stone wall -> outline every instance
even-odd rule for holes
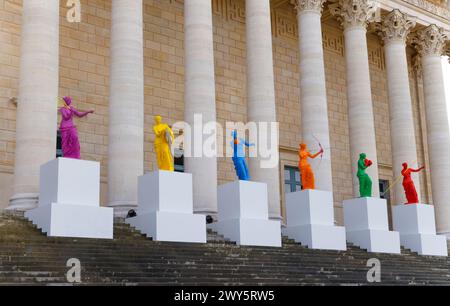
[[[106,203],[108,135],[109,47],[111,2],[103,0],[82,0],[82,20],[81,24],[69,23],[65,20],[66,8],[61,0],[61,12],[60,95],[71,95],[78,109],[94,109],[96,113],[88,118],[77,120],[80,137],[83,158],[101,162],[102,192],[102,203]],[[153,170],[156,162],[152,146],[153,136],[151,130],[153,115],[160,114],[170,124],[183,120],[184,113],[183,94],[184,89],[183,4],[181,0],[144,0],[145,84],[145,171]],[[244,0],[213,0],[217,110],[218,121],[223,125],[228,121],[246,122],[246,61]],[[280,169],[281,187],[284,194],[283,169],[285,165],[297,166],[297,148],[301,140],[297,23],[293,7],[286,3],[272,9],[277,116],[280,124],[281,165]],[[326,76],[331,137],[331,147],[335,205],[338,221],[342,222],[342,201],[352,196],[351,166],[353,162],[349,157],[349,138],[346,93],[346,81],[343,34],[334,18],[326,18],[323,22]],[[21,8],[21,0],[0,0],[0,207],[6,205],[11,193],[10,189],[14,159],[15,119],[15,105],[9,101],[9,97],[17,96],[18,85]],[[369,34],[368,41],[378,154],[380,166],[380,178],[393,181],[392,169],[386,75],[383,48],[377,35]],[[419,159],[421,163],[424,159],[420,104],[419,100],[420,91],[411,67],[411,80]],[[220,183],[234,180],[235,176],[231,160],[219,157],[218,173]],[[422,175],[422,198],[428,200],[426,175]]]
[[[0,208],[7,205],[11,192],[15,145],[15,126],[16,108],[15,104],[10,101],[10,97],[17,97],[18,93],[19,64],[21,21],[21,14],[22,0],[0,0]]]

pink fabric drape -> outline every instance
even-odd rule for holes
[[[62,116],[62,119],[60,125],[60,129],[62,140],[62,145],[63,157],[67,158],[80,159],[80,145],[78,136],[77,129],[73,122],[73,117],[83,117],[87,116],[91,112],[79,112],[75,107],[71,106],[72,101],[70,97],[64,97],[67,107],[63,107],[59,110]]]

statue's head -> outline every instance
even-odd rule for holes
[[[360,155],[360,159],[366,159],[367,157],[366,153],[361,153]]]
[[[69,96],[65,96],[63,99],[68,106],[70,106],[72,102],[72,98]]]
[[[238,137],[238,133],[237,130],[233,130],[231,133],[231,135],[233,138],[237,138]]]
[[[155,116],[154,119],[156,124],[160,124],[162,121],[162,117],[160,116]]]
[[[407,169],[408,167],[408,165],[405,161],[402,165],[404,169]]]
[[[301,143],[300,145],[300,149],[303,150],[304,150],[308,147],[307,146],[305,143]]]

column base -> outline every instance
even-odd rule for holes
[[[117,218],[125,218],[130,210],[137,210],[138,207],[137,202],[119,202],[109,203],[107,207],[113,208],[114,210],[114,217]]]
[[[11,211],[27,211],[35,208],[38,206],[39,194],[37,193],[23,193],[15,195],[10,199],[10,203],[9,206],[4,210]]]

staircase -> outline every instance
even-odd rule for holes
[[[282,248],[252,247],[239,247],[213,232],[208,231],[208,243],[204,245],[196,244],[156,242],[146,238],[137,231],[117,219],[114,226],[115,240],[76,239],[68,238],[48,238],[22,216],[0,213],[0,285],[72,285],[67,283],[66,274],[70,267],[66,267],[66,262],[71,258],[80,259],[82,285],[193,285],[197,286],[218,285],[368,285],[366,275],[369,269],[366,265],[369,258],[378,258],[381,262],[381,285],[450,285],[450,262],[447,258],[423,257],[402,248],[402,255],[376,254],[367,252],[351,245],[347,252],[310,250],[284,237]]]

